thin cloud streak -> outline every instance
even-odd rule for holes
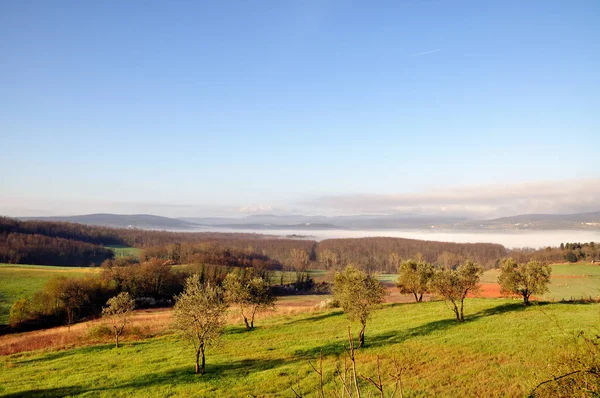
[[[418,57],[430,54],[436,53],[442,51],[441,49],[435,49],[427,51],[411,54],[410,53],[409,57]]]

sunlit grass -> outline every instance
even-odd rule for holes
[[[71,277],[81,277],[99,272],[99,269],[84,267],[64,267],[50,266],[28,265],[0,264],[0,324],[8,324],[9,312],[13,302],[22,297],[31,297],[35,292],[40,291],[48,280],[55,276],[59,275]]]
[[[326,388],[333,388],[332,374],[337,359],[343,352],[348,322],[339,310],[328,311],[260,320],[255,331],[245,333],[241,327],[228,327],[220,346],[209,349],[207,360],[207,375],[198,377],[193,374],[193,352],[183,341],[172,335],[140,342],[126,343],[122,349],[113,349],[111,344],[54,352],[20,354],[0,358],[0,393],[15,396],[34,391],[52,396],[87,394],[94,396],[225,396],[272,395],[293,396],[290,387],[299,385],[304,393],[314,392],[319,380],[308,364],[323,350]],[[404,377],[405,396],[487,396],[494,395],[523,396],[540,380],[548,376],[548,365],[563,348],[570,330],[592,330],[600,324],[600,304],[568,304],[558,303],[526,308],[517,300],[469,299],[466,304],[466,322],[459,325],[443,302],[389,305],[374,315],[367,327],[366,336],[367,347],[358,352],[359,372],[373,376],[376,354],[382,354],[385,374],[391,369],[389,360],[394,353],[404,364],[411,364]]]

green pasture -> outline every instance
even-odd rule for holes
[[[8,323],[9,312],[13,302],[22,297],[31,297],[35,292],[40,291],[48,280],[55,276],[60,275],[71,277],[81,277],[94,274],[100,270],[86,267],[68,267],[29,265],[0,264],[0,325]]]
[[[207,374],[199,377],[193,374],[194,355],[191,346],[175,335],[128,343],[116,350],[109,341],[102,345],[60,351],[17,354],[0,358],[0,395],[5,397],[42,396],[145,397],[149,396],[226,397],[273,396],[294,397],[291,387],[308,397],[314,397],[319,378],[311,368],[322,351],[325,389],[329,394],[334,387],[333,376],[336,364],[343,360],[349,322],[340,310],[319,312],[257,320],[257,329],[248,333],[240,326],[228,327],[220,345],[209,349],[207,355]],[[452,313],[443,302],[386,305],[371,318],[366,331],[366,346],[357,352],[359,374],[375,377],[376,354],[381,356],[382,373],[387,376],[392,370],[391,360],[395,355],[404,370],[402,378],[404,397],[524,396],[540,381],[548,378],[560,354],[569,348],[573,331],[595,333],[600,325],[600,304],[554,303],[524,307],[519,301],[499,299],[467,299],[465,308],[466,322],[461,324],[454,321]],[[366,381],[361,381],[366,396],[368,391],[375,392]],[[355,334],[358,325],[352,325]]]
[[[143,251],[142,249],[121,245],[106,245],[105,247],[114,251],[116,257],[130,257],[130,256],[134,257],[139,258]]]

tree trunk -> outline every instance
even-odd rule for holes
[[[422,302],[423,294],[422,293],[419,295],[418,302]]]
[[[419,299],[416,291],[413,291],[413,294],[416,302],[419,302]]]
[[[201,366],[201,374],[204,375],[205,373],[205,353],[204,348],[202,345],[201,352],[202,359]]]
[[[200,351],[198,350],[196,351],[195,364],[195,374],[199,374],[200,373],[199,362]]]
[[[115,333],[115,348],[119,348],[119,334],[116,330]]]
[[[363,324],[361,329],[359,333],[359,344],[357,348],[358,348],[362,347],[365,343],[365,339],[364,334],[366,326],[366,324]]]
[[[460,305],[460,322],[463,322],[464,320],[464,314],[463,310],[464,306],[464,299],[462,299]]]
[[[254,321],[256,312],[258,308],[256,306],[254,309],[253,307],[252,313],[250,327],[252,330],[254,327]]]
[[[524,305],[527,306],[530,304],[529,299],[529,294],[524,294]]]
[[[244,315],[243,314],[243,318],[245,325],[245,327],[247,331],[251,329],[251,327],[246,316]]]
[[[460,313],[458,308],[456,304],[453,301],[453,310],[455,314],[457,322],[461,322]]]

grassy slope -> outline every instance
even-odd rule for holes
[[[126,257],[128,256],[139,257],[143,251],[142,249],[121,245],[106,245],[105,247],[114,251],[116,257]]]
[[[25,296],[30,297],[36,292],[42,289],[45,283],[54,276],[61,275],[70,277],[73,276],[87,276],[99,270],[86,267],[66,267],[0,264],[0,324],[7,324],[10,308],[15,300]]]
[[[56,352],[22,354],[0,358],[0,393],[18,397],[26,392],[57,396],[85,394],[91,396],[245,396],[249,394],[294,396],[289,387],[296,386],[298,376],[303,393],[315,391],[318,380],[306,361],[315,359],[323,349],[326,386],[332,387],[331,379],[336,355],[341,353],[348,322],[338,310],[258,321],[258,330],[246,334],[240,327],[228,327],[220,347],[209,349],[206,376],[193,376],[193,351],[174,335],[135,343],[127,343],[116,351],[111,344]],[[376,353],[388,357],[395,354],[412,367],[404,375],[405,396],[522,396],[539,381],[549,376],[554,357],[566,341],[565,330],[589,330],[599,326],[600,304],[568,304],[556,303],[527,309],[515,300],[471,299],[466,302],[467,323],[457,324],[452,318],[452,314],[442,302],[386,306],[373,317],[368,326],[366,336],[368,346],[357,354],[360,373],[373,376]],[[384,361],[384,372],[388,374],[389,362]]]

